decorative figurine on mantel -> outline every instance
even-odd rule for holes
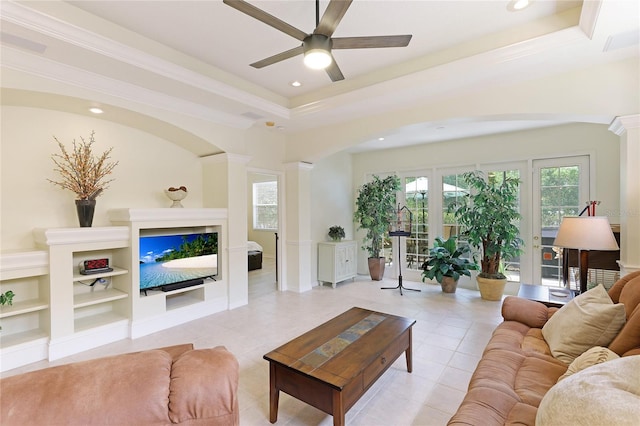
[[[185,186],[181,186],[177,188],[171,187],[165,190],[167,197],[173,201],[173,204],[169,207],[174,208],[184,208],[180,201],[184,199],[188,194],[187,188]]]

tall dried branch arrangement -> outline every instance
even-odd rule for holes
[[[92,200],[99,196],[113,179],[106,179],[112,172],[119,161],[108,162],[113,148],[109,148],[99,156],[93,156],[92,147],[95,142],[94,137],[95,132],[92,131],[88,142],[80,136],[81,142],[77,143],[74,138],[73,143],[73,149],[70,153],[63,144],[54,136],[61,152],[57,154],[52,154],[52,160],[56,166],[53,170],[60,174],[61,180],[57,181],[46,179],[55,185],[73,192],[77,195],[78,199],[87,199]]]

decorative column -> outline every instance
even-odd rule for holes
[[[227,208],[228,212],[227,252],[228,264],[228,274],[229,310],[248,304],[248,272],[247,239],[248,232],[247,223],[247,167],[250,157],[235,154],[225,153],[202,158],[203,172],[203,207]]]
[[[621,257],[619,262],[622,276],[640,269],[640,135],[640,114],[617,117],[608,129],[620,137],[620,223],[621,227],[620,240]]]
[[[290,290],[298,292],[303,292],[311,289],[311,247],[310,216],[311,212],[310,175],[313,165],[308,163],[297,162],[286,164],[285,173],[285,189],[286,203],[285,216],[286,238],[285,245],[286,271],[286,287],[282,290]]]

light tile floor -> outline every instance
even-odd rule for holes
[[[406,292],[401,296],[398,290],[381,290],[380,286],[396,286],[395,278],[375,283],[362,275],[355,280],[338,284],[336,290],[326,285],[301,294],[289,292],[268,292],[251,298],[248,305],[229,311],[222,312],[138,339],[121,341],[53,362],[39,362],[4,373],[5,376],[65,363],[138,350],[189,342],[200,348],[224,345],[237,356],[240,366],[239,404],[241,426],[269,425],[268,400],[268,363],[262,357],[265,353],[354,306],[412,318],[417,321],[413,330],[414,366],[412,374],[407,372],[404,357],[400,357],[348,413],[346,419],[348,424],[366,426],[445,425],[463,398],[471,375],[494,328],[501,320],[500,303],[481,300],[478,291],[460,289],[454,294],[443,294],[439,286],[405,281],[405,287],[421,288],[422,292]],[[332,417],[281,392],[277,425],[332,425]]]

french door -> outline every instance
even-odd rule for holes
[[[562,286],[562,263],[561,250],[552,245],[561,221],[564,216],[575,216],[579,215],[590,198],[589,186],[590,178],[590,160],[588,155],[580,156],[540,160],[533,161],[533,240],[530,246],[533,259],[533,283],[540,283],[551,286]]]
[[[403,276],[412,281],[421,281],[421,266],[426,260],[428,253],[429,243],[429,212],[430,196],[429,187],[431,179],[428,173],[417,173],[401,176],[401,197],[398,201],[406,206],[411,213],[412,219],[411,235],[400,240],[404,240],[402,262],[402,270]],[[397,241],[392,241],[392,245],[397,246]]]

